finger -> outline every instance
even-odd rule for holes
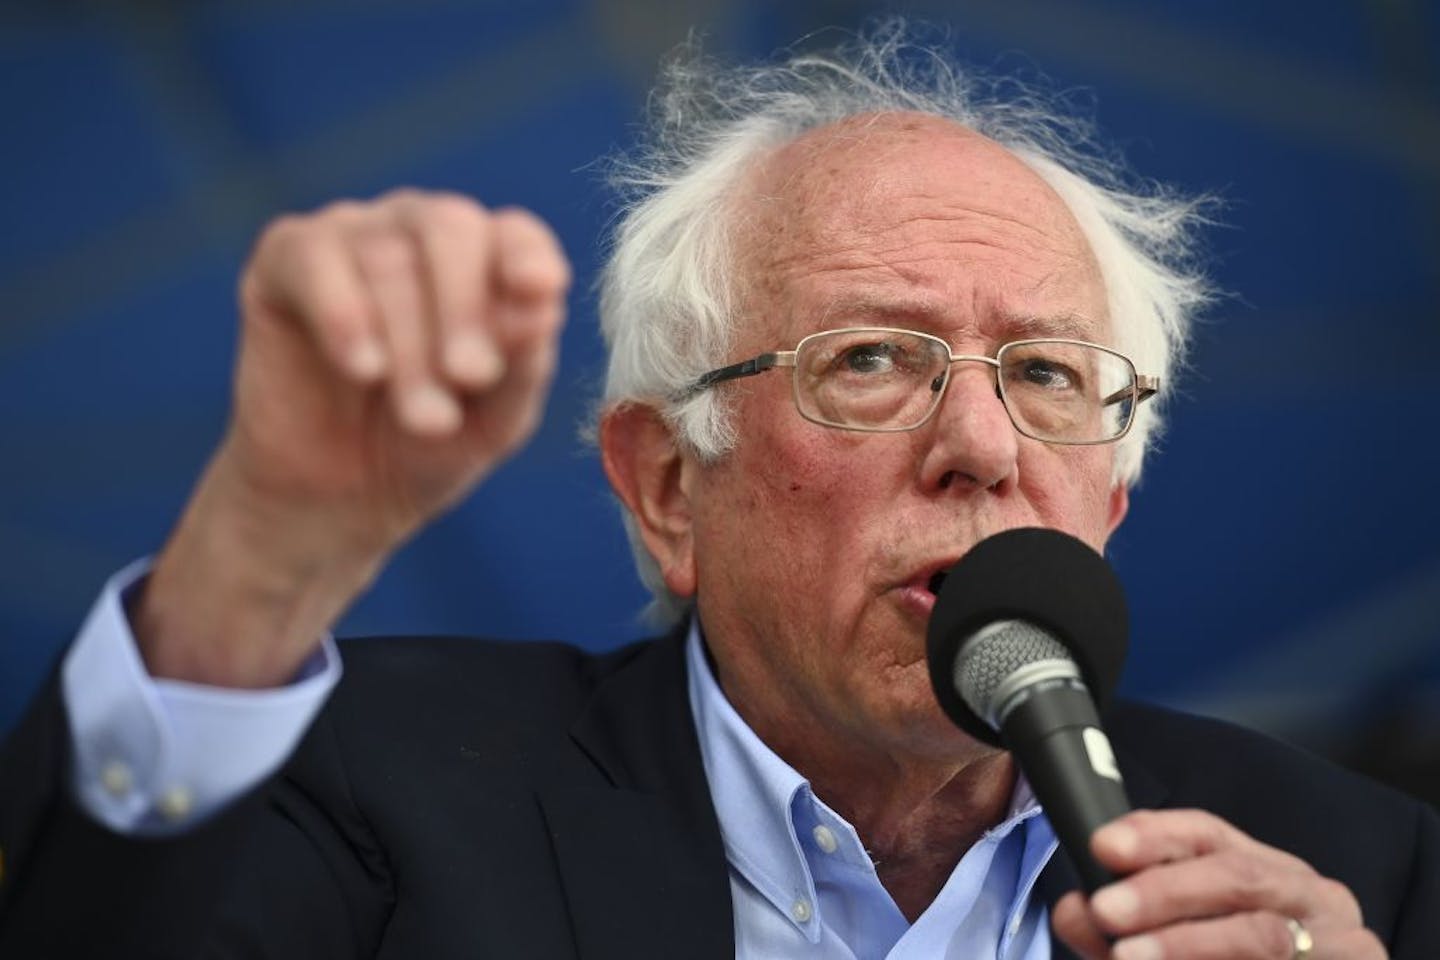
[[[1358,926],[1362,920],[1357,902],[1346,886],[1320,876],[1302,862],[1276,861],[1251,850],[1232,850],[1145,869],[1117,883],[1102,888],[1091,898],[1091,909],[1101,926],[1112,933],[1123,934],[1152,929],[1177,921],[1259,910],[1335,926]]]
[[[1359,926],[1361,917],[1357,901],[1346,887],[1318,875],[1305,864],[1276,863],[1250,851],[1234,850],[1152,867],[1098,890],[1091,899],[1091,911],[1104,930],[1120,935],[1149,930],[1180,921],[1261,910],[1310,922],[1320,922],[1334,926]]]
[[[1303,866],[1303,861],[1289,854],[1260,843],[1211,813],[1194,809],[1158,811],[1148,810],[1134,811],[1096,830],[1091,839],[1091,850],[1102,864],[1121,874],[1129,874],[1149,866],[1203,855],[1227,849],[1244,849],[1256,851],[1280,865]]]
[[[1272,913],[1256,912],[1184,923],[1116,942],[1111,955],[1116,960],[1292,960],[1296,950],[1294,937],[1285,917]],[[1308,960],[1383,960],[1386,951],[1374,934],[1363,928],[1353,927],[1312,933],[1314,944]]]
[[[307,217],[289,216],[277,219],[262,234],[241,281],[240,295],[247,312],[253,309],[277,312],[302,324],[324,357],[341,373],[360,383],[372,383],[384,375],[390,363],[384,339],[361,274],[347,252],[334,207]]]
[[[551,335],[542,335],[525,349],[513,354],[503,379],[494,390],[468,396],[466,422],[469,439],[476,448],[502,453],[512,450],[536,429],[544,410],[544,402],[558,361],[558,342],[552,333],[561,324],[558,316],[533,318],[535,323],[552,331]],[[563,308],[556,307],[550,313],[559,314]]]
[[[452,433],[461,425],[461,408],[453,396],[442,386],[433,369],[432,310],[416,244],[401,230],[371,224],[361,228],[354,241],[355,257],[380,320],[391,360],[390,395],[397,419],[407,429],[419,435],[444,436]]]
[[[456,385],[473,391],[488,388],[498,381],[505,365],[486,320],[490,310],[491,267],[494,227],[488,214],[475,200],[455,194],[421,194],[411,191],[399,196],[396,202],[398,216],[419,244],[423,268],[433,293],[437,341],[436,352],[445,375]]]
[[[1071,891],[1056,902],[1052,911],[1051,922],[1054,934],[1084,960],[1104,960],[1109,954],[1110,945],[1103,931],[1095,921],[1086,905],[1084,895],[1077,891]]]
[[[497,293],[509,311],[498,314],[501,324],[498,333],[507,346],[532,342],[535,338],[550,335],[555,327],[544,323],[545,319],[554,317],[556,308],[560,308],[563,317],[563,301],[571,281],[570,266],[554,233],[534,214],[518,208],[504,208],[494,213]]]

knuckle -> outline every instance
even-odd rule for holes
[[[264,301],[276,296],[286,299],[304,286],[302,278],[315,269],[315,263],[321,254],[329,233],[308,215],[286,214],[274,219],[263,228],[256,241],[250,257],[240,276],[239,289],[243,302]]]
[[[1350,890],[1344,883],[1329,877],[1317,876],[1314,881],[1319,888],[1322,896],[1328,901],[1338,904],[1354,904],[1354,898]]]
[[[1317,878],[1320,896],[1330,910],[1343,916],[1348,922],[1359,923],[1362,918],[1360,907],[1353,893],[1348,886],[1337,880],[1323,876]]]
[[[511,234],[502,245],[503,252],[500,264],[501,274],[506,285],[515,291],[528,297],[554,298],[565,294],[571,282],[571,267],[558,246],[548,241],[538,242]]]
[[[417,258],[412,243],[402,236],[392,231],[367,233],[357,241],[355,251],[357,259],[364,271],[374,276],[388,276],[413,270]]]
[[[545,222],[536,214],[526,208],[512,205],[508,205],[494,209],[493,215],[496,221],[504,227],[530,232],[540,235],[549,235],[549,229]]]
[[[1228,877],[1227,889],[1231,891],[1235,904],[1243,906],[1253,906],[1267,902],[1268,895],[1272,893],[1277,883],[1271,872],[1264,865],[1254,858],[1246,855],[1231,855],[1224,857],[1222,861]]]
[[[407,186],[401,186],[388,191],[381,195],[377,200],[380,205],[397,209],[412,208],[422,205],[427,198],[427,194],[418,188]]]
[[[1226,825],[1224,820],[1207,810],[1195,808],[1188,808],[1177,812],[1182,814],[1195,828],[1210,835],[1217,835],[1223,832]]]
[[[1226,821],[1208,811],[1196,809],[1185,810],[1186,829],[1194,838],[1199,849],[1206,850],[1221,850],[1232,847],[1235,832]]]
[[[343,222],[361,218],[368,214],[372,205],[352,198],[343,198],[331,202],[320,208],[308,218],[317,222]]]
[[[262,229],[257,239],[255,247],[257,255],[290,247],[303,237],[308,218],[294,213],[279,215],[267,223]]]
[[[539,250],[558,257],[561,253],[561,246],[550,225],[536,214],[524,208],[516,207],[505,207],[495,211],[493,216],[497,229],[504,232],[514,242],[518,245]]]
[[[476,230],[485,226],[487,218],[484,208],[470,197],[461,194],[448,192],[434,194],[429,197],[424,205],[424,214],[427,220],[437,226],[457,230]]]
[[[1283,958],[1289,960],[1295,952],[1295,941],[1284,918],[1272,913],[1251,913],[1245,917],[1249,937],[1262,956]]]

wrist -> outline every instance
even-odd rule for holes
[[[373,580],[389,550],[346,537],[331,505],[303,505],[258,495],[228,463],[223,452],[210,464],[141,593],[133,601],[132,620],[140,652],[153,676],[221,686],[258,688],[286,684],[345,609]]]

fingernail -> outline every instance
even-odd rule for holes
[[[499,379],[504,367],[503,361],[491,343],[476,334],[457,334],[446,343],[445,364],[450,375],[466,383],[487,385]]]
[[[459,426],[462,416],[459,405],[451,395],[432,384],[426,384],[409,390],[404,395],[402,401],[403,416],[407,426],[415,432],[431,434],[448,434]]]
[[[1112,823],[1101,828],[1095,835],[1101,846],[1108,847],[1115,853],[1123,857],[1133,856],[1139,847],[1139,835],[1132,827],[1124,824]]]
[[[1125,939],[1116,943],[1111,953],[1116,960],[1163,960],[1164,953],[1163,946],[1156,938],[1146,935]]]
[[[383,372],[385,364],[385,355],[376,342],[368,339],[359,342],[353,346],[348,355],[348,363],[353,374],[358,377],[368,380],[377,377]]]
[[[1112,926],[1124,926],[1133,921],[1138,912],[1139,905],[1137,893],[1127,884],[1121,883],[1107,886],[1096,892],[1091,899],[1091,906],[1095,913]]]

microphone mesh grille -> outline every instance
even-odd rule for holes
[[[991,701],[998,687],[1018,669],[1035,662],[1049,660],[1074,660],[1066,646],[1040,627],[1022,620],[1010,620],[992,624],[965,643],[956,660],[954,674],[956,688],[967,705],[981,717],[988,717],[995,705]]]

